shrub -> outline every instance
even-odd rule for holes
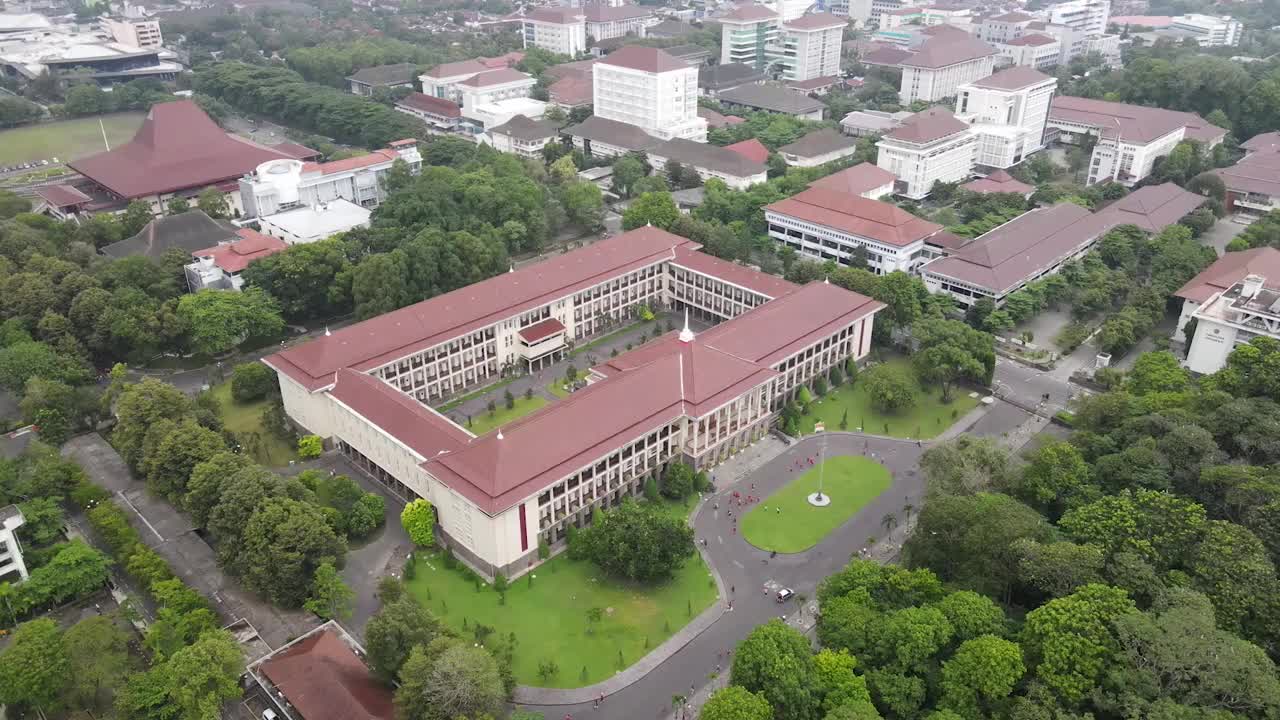
[[[651,582],[668,578],[694,551],[693,530],[684,520],[664,515],[652,505],[627,500],[618,508],[604,514],[603,520],[578,532],[573,548],[578,556],[589,559],[608,573],[638,581]]]
[[[910,371],[898,365],[880,364],[865,373],[863,380],[873,406],[879,411],[889,413],[896,413],[913,406],[916,400],[918,382]]]
[[[323,448],[323,444],[321,438],[316,435],[306,435],[299,439],[297,447],[299,456],[304,460],[318,458],[322,454]]]
[[[231,381],[231,395],[236,402],[245,403],[252,402],[264,398],[273,391],[276,386],[276,380],[275,373],[267,366],[259,362],[252,362],[239,365],[234,368]]]
[[[383,523],[385,512],[385,500],[382,496],[375,493],[365,493],[352,507],[346,519],[348,537],[362,538],[367,536]]]
[[[412,541],[419,547],[428,548],[434,544],[434,535],[435,515],[434,508],[427,500],[420,498],[407,504],[401,514],[401,523]]]
[[[550,554],[550,547],[546,540],[540,538],[538,544],[538,555],[540,559],[545,560],[549,558]]]

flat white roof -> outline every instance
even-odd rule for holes
[[[338,199],[316,206],[301,207],[265,217],[261,220],[274,226],[287,233],[300,238],[325,237],[368,224],[371,216],[371,211],[344,199]]]

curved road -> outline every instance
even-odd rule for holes
[[[707,554],[725,589],[734,587],[732,612],[721,602],[721,615],[713,624],[651,672],[606,698],[605,704],[597,709],[589,702],[573,705],[521,705],[527,709],[544,713],[548,720],[560,720],[570,714],[574,720],[639,720],[664,718],[671,714],[673,694],[688,695],[691,688],[702,688],[720,664],[722,673],[729,670],[723,653],[733,649],[753,628],[786,611],[795,613],[795,603],[780,607],[766,587],[786,586],[813,599],[818,582],[843,567],[874,536],[883,536],[880,520],[889,511],[900,515],[905,503],[919,504],[924,482],[915,472],[923,449],[916,442],[833,432],[826,437],[827,456],[867,454],[889,468],[893,476],[892,486],[810,551],[768,559],[770,554],[750,546],[740,535],[731,533],[727,498],[735,489],[746,495],[755,482],[757,495],[768,496],[795,476],[790,470],[797,460],[818,455],[823,439],[816,437],[805,438],[759,468],[734,481],[718,478],[719,512],[711,502],[704,502],[694,518],[695,538],[708,540]]]

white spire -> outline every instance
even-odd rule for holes
[[[499,440],[505,439],[500,428],[499,429],[496,436]]]
[[[331,333],[328,326],[326,326],[325,329],[325,336],[331,336]]]
[[[688,311],[686,306],[685,315],[684,326],[679,335],[678,338],[680,342],[688,343],[694,341],[695,335],[689,326]]]
[[[824,276],[824,284],[830,284],[829,281],[829,276]]]
[[[514,273],[514,265],[513,263],[509,265],[509,273]]]

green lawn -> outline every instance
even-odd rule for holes
[[[549,383],[546,388],[548,392],[558,398],[566,398],[570,395],[569,391],[565,388],[565,382],[564,378],[557,378]]]
[[[270,467],[280,467],[288,465],[289,461],[297,459],[296,448],[284,439],[264,429],[261,420],[261,414],[268,404],[265,400],[248,403],[238,403],[231,397],[231,383],[228,381],[211,388],[210,392],[220,407],[220,415],[225,427],[238,435],[244,436],[257,434],[259,446],[246,445],[245,449],[257,463]]]
[[[810,404],[809,412],[800,418],[800,430],[803,435],[813,433],[815,421],[823,421],[827,431],[839,431],[841,420],[847,410],[848,431],[858,431],[861,425],[863,432],[894,437],[930,439],[945,431],[953,422],[977,406],[979,400],[968,397],[968,391],[957,386],[951,403],[945,405],[941,400],[941,389],[935,385],[919,391],[916,404],[912,408],[896,414],[888,415],[873,409],[863,384],[856,381],[852,387],[847,384]],[[895,359],[887,362],[902,365],[910,369],[910,362],[905,359]]]
[[[520,396],[515,398],[513,408],[509,409],[499,400],[494,412],[490,414],[487,410],[471,417],[471,424],[466,428],[476,435],[481,435],[533,412],[549,403],[545,398],[536,395],[531,398]]]
[[[107,138],[113,148],[130,140],[141,125],[144,118],[144,113],[120,113],[111,115],[90,117],[24,126],[0,132],[0,165],[7,165],[34,160],[57,158],[61,161],[73,160],[106,150],[99,122],[105,127]]]
[[[781,489],[754,505],[741,520],[741,531],[745,540],[761,549],[789,553],[801,552],[816,545],[829,533],[841,525],[891,485],[891,474],[882,464],[860,456],[835,456],[790,481]],[[823,470],[823,491],[831,496],[831,504],[825,507],[814,507],[806,498],[818,488],[820,470]]]
[[[709,571],[698,554],[688,560],[672,579],[659,587],[640,587],[608,579],[592,563],[569,560],[566,554],[560,554],[531,573],[512,582],[505,605],[499,605],[499,595],[486,585],[479,592],[461,572],[444,568],[438,553],[420,553],[414,579],[408,583],[408,590],[446,624],[465,637],[472,637],[477,621],[503,635],[515,632],[517,643],[514,672],[518,681],[527,685],[566,688],[580,687],[602,681],[646,655],[717,600],[717,591]],[[539,663],[551,659],[560,667],[557,674],[545,682],[538,674]],[[599,607],[604,613],[602,621],[588,634],[587,610]]]

